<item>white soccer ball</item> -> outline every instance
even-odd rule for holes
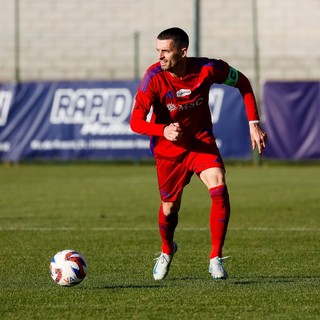
[[[85,278],[87,271],[87,264],[84,257],[79,253],[73,250],[64,250],[57,253],[52,259],[50,265],[50,271],[52,279],[59,285],[64,286],[69,286],[67,287],[78,285]]]

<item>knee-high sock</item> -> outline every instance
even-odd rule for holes
[[[220,185],[209,190],[210,195],[212,200],[212,205],[210,215],[210,227],[212,243],[212,250],[210,255],[210,259],[217,256],[222,257],[222,250],[227,231],[228,224],[230,215],[230,206],[228,190],[226,185]]]
[[[166,216],[163,211],[162,205],[160,205],[158,218],[159,228],[160,233],[162,242],[162,252],[167,254],[170,255],[173,253],[174,248],[173,244],[174,232],[176,227],[178,223],[178,214],[176,213],[171,213],[170,215]]]

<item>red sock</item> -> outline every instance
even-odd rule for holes
[[[161,237],[162,243],[162,252],[167,254],[170,255],[173,253],[174,249],[173,242],[174,232],[176,227],[178,223],[178,214],[176,213],[171,213],[170,215],[166,216],[163,212],[163,210],[162,205],[160,205],[158,221],[159,225],[159,229]]]
[[[211,259],[217,256],[222,257],[222,250],[227,230],[230,214],[230,205],[228,191],[226,185],[220,185],[209,190],[210,195],[212,200],[212,205],[210,215],[210,228],[212,240],[212,250],[210,255],[210,259]]]

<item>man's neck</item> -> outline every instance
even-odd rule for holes
[[[185,59],[181,61],[181,63],[177,66],[173,72],[170,72],[170,74],[174,77],[182,79],[183,78],[188,74],[188,61],[186,57]]]

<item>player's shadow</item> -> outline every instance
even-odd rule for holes
[[[102,285],[94,288],[97,289],[111,290],[128,289],[155,289],[167,287],[172,287],[172,285],[176,285],[180,282],[186,282],[188,281],[193,282],[202,281],[200,282],[207,281],[213,283],[219,283],[227,285],[243,286],[247,286],[261,284],[272,284],[289,283],[308,282],[318,280],[320,279],[320,276],[303,276],[305,277],[295,276],[258,276],[253,278],[243,277],[230,278],[226,280],[213,280],[210,278],[205,279],[201,277],[174,277],[172,278],[168,277],[165,281],[161,282],[156,282],[152,284],[132,284],[128,283],[124,284],[116,284]]]
[[[124,284],[106,285],[99,288],[103,289],[110,289],[108,290],[117,289],[156,289],[160,287],[165,287],[165,285],[162,285],[157,283],[153,285],[145,284],[137,285],[139,284]]]
[[[319,279],[319,277],[305,276],[304,277],[298,276],[271,276],[269,277],[265,276],[261,276],[259,277],[255,277],[251,279],[249,278],[229,279],[227,282],[234,285],[249,285],[262,284],[283,283],[293,283],[310,281],[315,279]]]
[[[180,278],[176,277],[168,277],[163,281],[156,281],[153,283],[147,284],[149,283],[143,284],[128,284],[130,283],[122,284],[113,284],[105,285],[98,288],[105,289],[155,289],[165,287],[172,286],[173,283],[180,281],[194,281],[201,280],[201,278],[193,277],[184,277]]]

